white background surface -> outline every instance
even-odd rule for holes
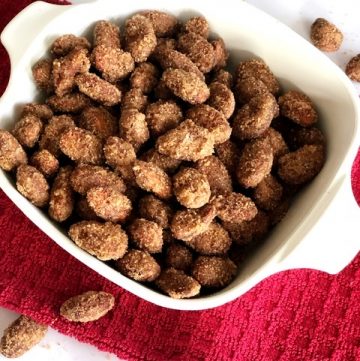
[[[318,17],[323,17],[333,22],[341,29],[344,34],[344,42],[339,52],[328,56],[343,69],[350,58],[360,52],[360,23],[358,17],[360,13],[360,0],[294,0],[290,1],[284,0],[248,0],[247,2],[256,6],[277,18],[308,39],[309,35],[309,28],[314,19]],[[101,352],[91,346],[83,344],[66,336],[64,336],[53,330],[49,330],[47,335],[41,344],[17,360],[23,361],[84,361],[105,360],[107,361],[118,360],[115,356],[110,354]],[[0,308],[0,335],[6,326],[18,316],[14,313]],[[73,3],[87,2],[84,0],[72,0]],[[351,227],[341,229],[344,237],[344,229],[350,231]],[[359,220],[353,219],[348,220],[354,223]],[[360,92],[360,86],[356,85],[357,88]],[[0,361],[5,360],[1,355]],[[149,2],[149,8],[151,8],[151,2]]]

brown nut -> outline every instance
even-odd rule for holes
[[[73,211],[74,205],[74,196],[70,181],[70,177],[72,172],[72,166],[65,166],[60,169],[55,179],[51,188],[49,206],[48,212],[50,217],[58,222],[62,222],[69,218]]]
[[[191,33],[195,33],[207,39],[209,35],[210,29],[209,25],[206,19],[202,16],[198,16],[190,18],[186,21],[183,27],[183,31]]]
[[[102,146],[101,140],[90,132],[84,129],[76,127],[73,127],[68,129],[61,135],[59,143],[61,151],[71,159],[78,163],[85,163],[97,165],[101,164],[103,159]]]
[[[269,93],[269,90],[266,84],[260,79],[253,76],[249,76],[244,78],[238,79],[235,85],[234,92],[237,102],[241,104],[245,104],[249,102],[252,98]]]
[[[214,50],[214,61],[213,70],[218,70],[222,68],[226,67],[229,56],[229,52],[227,50],[225,46],[225,44],[222,38],[219,38],[210,42]]]
[[[206,231],[190,240],[187,244],[197,252],[202,255],[222,255],[226,254],[230,247],[232,242],[230,237],[228,233],[219,223],[214,222],[211,223]]]
[[[120,192],[124,192],[126,190],[126,186],[121,178],[111,171],[105,168],[99,166],[95,166],[84,164],[79,164],[74,170],[71,175],[71,185],[74,190],[82,195],[86,195],[89,189],[98,186],[112,186],[119,190]]]
[[[22,117],[30,114],[36,116],[43,121],[47,121],[53,117],[53,113],[50,107],[45,104],[29,103],[23,107],[21,115]]]
[[[262,134],[263,139],[267,139],[270,143],[273,153],[274,163],[277,163],[278,159],[283,155],[289,152],[289,149],[285,141],[280,132],[276,131],[274,128],[270,127]]]
[[[120,30],[118,26],[113,23],[109,21],[104,20],[100,20],[95,25],[93,34],[94,38],[94,47],[100,46],[104,46],[112,48],[121,48],[120,37]]]
[[[280,90],[280,86],[277,80],[274,75],[264,61],[256,59],[252,59],[245,61],[241,62],[237,67],[235,72],[236,82],[237,82],[249,77],[253,77],[260,80],[265,84],[268,89],[268,91],[274,95],[278,94]]]
[[[154,50],[157,42],[156,37],[152,23],[147,17],[137,14],[136,14],[125,22],[125,36],[126,48],[131,54],[135,61],[136,62],[143,62],[147,60],[147,59]]]
[[[162,229],[157,223],[141,218],[136,218],[131,224],[128,228],[128,233],[131,239],[137,248],[141,249],[150,253],[159,253],[162,251],[163,241],[162,233]]]
[[[146,197],[141,198],[138,204],[138,210],[140,217],[156,223],[161,227],[165,229],[169,227],[169,224],[173,214],[173,212],[170,206],[156,197],[150,194],[145,196]]]
[[[157,38],[157,44],[155,49],[151,56],[151,58],[157,61],[159,61],[162,55],[165,50],[175,50],[176,48],[177,41],[175,39],[167,37],[163,37],[165,38]]]
[[[212,81],[214,84],[215,82],[223,84],[229,88],[230,89],[232,88],[233,84],[233,77],[231,73],[223,69],[222,69],[215,71],[215,72],[213,76]]]
[[[257,209],[255,203],[249,198],[240,193],[231,192],[231,193],[217,196],[214,202],[216,206],[217,210],[217,215],[222,221],[236,223],[240,223],[244,221],[248,221],[255,217],[257,213]]]
[[[90,99],[83,94],[75,92],[76,93],[70,93],[60,97],[61,96],[54,95],[48,98],[46,102],[51,108],[54,112],[63,113],[80,113],[82,110],[91,105]]]
[[[48,203],[49,197],[49,186],[44,176],[35,168],[31,166],[27,165],[21,165],[17,168],[16,179],[16,186],[19,192],[25,197],[32,203],[36,206],[40,207],[44,207]]]
[[[201,72],[206,73],[210,72],[214,66],[215,58],[215,52],[213,46],[202,36],[198,34],[192,32],[190,33],[185,33],[179,36],[178,43],[178,50],[188,56],[194,63],[198,67]]]
[[[102,74],[102,78],[109,82],[114,83],[121,80],[126,78],[134,69],[135,65],[134,60],[129,52],[126,52],[118,48],[105,46],[106,45],[99,45],[94,48],[92,52],[91,57],[92,63],[98,71]]]
[[[138,88],[143,92],[141,93],[147,94],[151,92],[158,83],[159,75],[159,71],[152,63],[146,62],[138,64],[134,71],[132,73],[130,77],[130,84],[132,88]]]
[[[154,89],[154,95],[156,99],[163,100],[168,100],[175,99],[175,95],[173,93],[167,86],[162,78],[161,78],[158,83],[156,87]]]
[[[114,222],[112,223],[124,222],[130,214],[132,209],[132,205],[130,200],[116,188],[110,186],[102,187],[104,186],[100,186],[89,189],[86,196],[89,205],[94,211],[97,216],[107,221]]]
[[[241,153],[236,171],[236,176],[240,185],[246,188],[252,187],[256,187],[271,170],[273,162],[273,153],[272,148],[268,139],[258,138],[246,144]]]
[[[90,42],[84,37],[79,37],[72,34],[66,34],[57,38],[52,44],[50,48],[51,53],[55,55],[56,56],[62,56],[66,55],[75,49],[85,49],[90,50],[91,46]]]
[[[168,267],[172,267],[178,270],[187,271],[190,267],[192,263],[193,259],[191,251],[186,247],[182,245],[174,243],[173,243],[167,248],[165,262]]]
[[[292,148],[296,150],[297,149],[305,145],[325,145],[326,143],[324,134],[322,133],[320,129],[313,127],[310,127],[306,128],[302,128],[296,129],[290,134],[290,138],[288,141]]]
[[[252,98],[249,102],[240,109],[233,120],[233,133],[235,137],[241,140],[257,138],[265,132],[270,126],[272,119],[278,115],[279,109],[276,100],[272,94],[267,93]]]
[[[108,293],[100,291],[88,291],[70,298],[63,303],[60,308],[60,315],[69,321],[75,322],[79,322],[83,323],[88,322],[95,321],[106,315],[114,306],[115,300],[114,296]]]
[[[210,91],[210,96],[207,102],[210,106],[221,112],[227,120],[231,117],[234,111],[235,107],[235,101],[233,92],[225,85],[219,82],[212,82],[209,87]]]
[[[360,54],[357,55],[350,59],[350,60],[346,66],[346,70],[345,71],[347,76],[352,80],[358,82],[360,82]]]
[[[215,148],[216,153],[219,159],[223,164],[227,170],[230,175],[234,174],[236,167],[238,163],[240,151],[238,147],[233,141],[229,140],[221,144],[217,144]]]
[[[269,215],[271,225],[273,226],[279,223],[283,220],[287,213],[290,207],[291,203],[291,202],[290,198],[285,198],[285,199],[281,201],[281,203],[270,212]]]
[[[319,173],[323,166],[325,161],[325,148],[321,145],[305,145],[297,150],[284,155],[285,156],[280,157],[278,164],[278,174],[282,180],[289,184],[297,185],[305,183],[311,180]]]
[[[40,324],[35,321],[29,317],[22,315],[14,321],[11,325],[6,328],[0,342],[0,354],[7,358],[16,358],[21,356],[31,349],[43,339],[47,331],[48,327]]]
[[[109,222],[103,223],[95,221],[82,221],[72,225],[69,230],[69,236],[76,244],[78,246],[87,252],[101,260],[105,261],[110,260],[115,260],[123,257],[127,250],[128,244],[128,238],[126,232],[118,225]]]
[[[155,137],[156,137],[165,133],[169,130],[174,128],[179,125],[179,124],[182,119],[182,112],[180,107],[173,101],[158,100],[157,102],[148,105],[145,114],[146,118],[145,118],[151,133]]]
[[[212,195],[225,194],[233,191],[232,181],[228,171],[220,159],[215,156],[209,156],[196,162],[195,167],[199,172],[205,175],[209,183]]]
[[[174,69],[170,68],[163,71],[162,79],[167,87],[178,97],[187,102],[191,104],[199,104],[204,103],[208,99],[210,95],[210,91],[205,82],[200,79],[196,74],[180,69]]]
[[[154,149],[153,148],[148,151],[144,153],[140,156],[140,160],[142,160],[148,162],[152,162],[167,173],[172,174],[176,172],[176,171],[179,167],[181,163],[181,160],[179,160],[169,157],[158,152]]]
[[[136,182],[140,188],[144,189],[145,191],[154,193],[157,196],[162,199],[169,199],[172,195],[172,185],[171,180],[167,174],[160,168],[154,164],[149,162],[140,161],[136,161],[133,169],[135,176]]]
[[[256,205],[261,208],[268,211],[273,209],[277,207],[281,201],[283,193],[283,188],[279,182],[277,181],[275,177],[269,174],[254,188],[253,198]]]
[[[279,97],[280,113],[284,116],[290,119],[294,122],[304,127],[312,126],[317,122],[318,116],[316,111],[314,105],[311,100],[308,96],[298,91],[292,90],[287,92],[283,95]]]
[[[92,106],[84,109],[79,120],[79,127],[89,131],[99,138],[104,140],[112,136],[117,134],[117,121],[113,115],[103,107],[92,107]]]
[[[150,135],[147,124],[145,120],[145,114],[140,112],[135,109],[127,109],[122,111],[119,123],[119,136],[131,144],[137,152],[141,146],[149,139]]]
[[[32,68],[32,72],[33,78],[37,87],[42,90],[43,90],[47,93],[51,93],[53,91],[54,87],[53,81],[52,78],[52,61],[49,59],[40,59]]]
[[[178,127],[174,128],[158,138],[156,144],[156,148],[158,152],[174,159],[192,161],[196,161],[212,154],[214,150],[214,139],[210,132],[206,129],[197,125],[192,120],[188,119],[181,123]]]
[[[150,21],[152,25],[156,36],[159,37],[165,37],[172,36],[175,32],[177,28],[178,22],[176,17],[170,14],[160,11],[153,10],[149,11],[143,11],[139,14],[145,17]]]
[[[39,142],[39,146],[40,150],[45,149],[52,153],[55,157],[59,157],[61,154],[59,143],[61,135],[67,130],[73,127],[75,127],[75,123],[71,117],[64,115],[59,116],[55,116],[50,119],[49,123],[45,127],[42,135]]]
[[[53,175],[58,172],[59,166],[59,162],[53,154],[48,151],[49,150],[44,149],[34,153],[30,159],[30,164],[34,166],[36,168],[47,177],[51,177]]]
[[[12,132],[21,145],[25,147],[30,148],[34,147],[38,140],[40,136],[41,132],[43,128],[43,124],[41,120],[37,116],[29,114],[24,116],[18,121],[15,124],[14,128]]]
[[[162,272],[155,282],[158,288],[171,297],[177,299],[188,298],[193,297],[199,294],[201,286],[195,279],[191,277],[186,275],[183,271],[172,268],[168,268]]]
[[[340,47],[342,43],[343,39],[343,34],[335,25],[331,23],[327,20],[323,18],[317,18],[311,26],[310,38],[313,44],[319,49],[326,52],[332,52],[337,51]]]
[[[202,286],[207,287],[225,287],[232,281],[235,276],[237,272],[237,268],[235,264],[228,258],[224,258],[216,256],[199,256],[195,261],[193,265],[192,271],[192,275]]]
[[[140,282],[151,282],[155,280],[159,275],[161,270],[159,265],[156,261],[151,255],[144,251],[134,249],[127,252],[124,257],[120,259],[116,262],[116,266],[120,272],[128,277]]]
[[[22,147],[14,136],[9,132],[0,128],[0,168],[6,171],[10,171],[22,164],[27,164],[27,156],[25,152]]]
[[[136,154],[132,144],[118,137],[113,136],[108,138],[107,138],[106,142],[104,146],[104,153],[106,161],[111,167],[115,169],[120,166],[129,165],[133,164],[136,159]]]
[[[114,85],[102,79],[96,75],[92,73],[86,73],[75,76],[75,82],[81,92],[86,95],[90,98],[106,106],[111,106],[115,105],[119,103],[121,99],[121,91]]]
[[[142,93],[141,89],[137,88],[133,88],[126,92],[123,97],[122,102],[122,110],[133,109],[137,110],[140,112],[144,112],[148,103],[148,99],[147,96]]]
[[[86,197],[82,198],[80,198],[77,202],[75,207],[76,209],[76,213],[81,219],[91,221],[100,221],[100,219],[89,205],[87,201]]]
[[[206,176],[195,169],[186,167],[181,169],[173,178],[173,183],[174,193],[179,203],[185,207],[190,208],[199,208],[203,206],[208,203],[211,195],[210,186]]]

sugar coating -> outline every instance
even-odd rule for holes
[[[30,148],[34,147],[39,139],[41,132],[43,128],[43,124],[41,120],[36,116],[31,114],[27,114],[29,115],[22,116],[22,118],[16,122],[12,132],[21,145],[25,147]]]
[[[216,82],[223,84],[229,88],[230,89],[232,88],[233,84],[233,75],[229,72],[223,69],[220,69],[214,72],[214,73],[211,81],[215,83]]]
[[[62,222],[68,219],[72,213],[74,208],[74,193],[70,181],[70,177],[73,170],[71,166],[64,166],[66,167],[61,167],[55,179],[51,188],[48,213],[50,217],[58,222]]]
[[[246,143],[241,153],[236,171],[236,176],[240,185],[246,188],[256,187],[271,170],[273,162],[273,153],[272,148],[268,139],[263,139],[259,138]]]
[[[343,39],[343,34],[334,24],[323,18],[317,18],[311,26],[310,35],[311,40],[314,45],[319,49],[325,52],[332,52],[337,51],[340,47],[342,43]]]
[[[32,115],[36,116],[43,121],[47,121],[52,118],[54,114],[49,106],[45,104],[29,103],[23,107],[21,114],[21,116]]]
[[[0,343],[0,354],[7,358],[16,358],[21,356],[31,349],[37,344],[44,338],[47,331],[48,327],[44,325],[38,323],[29,317],[21,315],[5,329],[2,337]]]
[[[138,205],[138,210],[140,217],[156,223],[164,229],[168,229],[170,221],[173,215],[173,211],[171,207],[163,201],[154,196],[155,195],[150,194],[145,196],[139,200]]]
[[[214,139],[211,133],[207,129],[197,125],[192,120],[188,119],[181,123],[178,127],[174,128],[158,138],[156,142],[156,148],[158,152],[165,155],[178,160],[196,161],[212,154],[214,150]]]
[[[43,90],[47,93],[51,93],[53,91],[52,70],[52,61],[49,59],[41,59],[37,62],[36,62],[32,68],[32,72],[33,78],[37,87],[42,90]]]
[[[71,185],[74,190],[82,195],[86,195],[87,191],[92,188],[98,186],[113,186],[121,192],[125,192],[126,187],[122,179],[113,172],[103,167],[85,164],[79,164],[74,170],[71,175]]]
[[[153,163],[166,172],[166,173],[171,174],[175,173],[176,171],[179,167],[181,163],[181,160],[178,160],[162,154],[155,150],[156,149],[151,148],[140,156],[140,160]]]
[[[253,198],[256,206],[261,208],[267,211],[271,210],[277,207],[280,203],[282,198],[283,192],[283,188],[282,186],[273,175],[269,174],[254,188]]]
[[[45,177],[50,177],[58,172],[59,166],[59,162],[55,156],[47,150],[43,149],[34,153],[30,159],[30,164],[34,166],[36,168],[42,173],[43,173]]]
[[[188,56],[199,69],[201,72],[206,73],[210,72],[214,66],[215,58],[215,52],[212,44],[207,41],[204,37],[194,32],[186,33],[180,35],[178,39],[178,50]]]
[[[25,152],[22,147],[14,136],[9,132],[0,128],[0,168],[6,171],[10,171],[22,164],[27,164],[27,156]]]
[[[237,272],[237,268],[234,262],[232,262],[229,258],[225,258],[216,256],[199,256],[194,262],[192,269],[192,275],[202,286],[207,287],[215,287],[213,288],[223,287],[227,286],[233,279]]]
[[[298,91],[291,90],[280,96],[278,101],[280,109],[280,113],[284,116],[290,119],[296,123],[302,126],[306,127],[314,125],[318,121],[318,116],[316,111],[314,105],[311,100],[308,96]]]
[[[100,46],[104,46],[112,48],[121,48],[120,35],[120,31],[119,27],[115,24],[109,21],[103,20],[99,20],[95,25],[93,33],[94,43],[94,47]]]
[[[86,197],[82,197],[76,202],[75,209],[76,213],[82,220],[95,221],[100,221],[100,219],[93,210],[88,203]]]
[[[86,95],[77,92],[73,92],[62,96],[53,95],[46,100],[46,102],[51,108],[54,112],[61,113],[80,113],[82,110],[91,105],[90,99]]]
[[[111,260],[115,260],[123,257],[127,250],[128,244],[128,237],[125,231],[119,225],[108,222],[104,223],[95,221],[81,221],[70,226],[69,233],[70,238],[81,248],[92,255],[103,261]]]
[[[197,16],[189,19],[184,23],[183,27],[183,31],[193,33],[195,33],[207,39],[209,35],[210,29],[209,25],[206,19],[202,16]]]
[[[280,89],[280,85],[274,75],[264,61],[256,59],[251,59],[246,61],[240,62],[235,71],[235,83],[249,77],[253,77],[262,81],[267,87],[269,92],[275,95],[279,93]]]
[[[141,93],[147,94],[151,92],[158,82],[159,76],[159,71],[156,66],[149,62],[144,62],[137,65],[137,66],[132,73],[130,77],[130,84],[132,88],[138,88],[143,92]]]
[[[214,201],[217,211],[217,216],[223,221],[235,223],[239,223],[250,220],[255,217],[258,211],[256,206],[254,202],[249,198],[240,193],[233,192],[223,195],[218,195]]]
[[[162,271],[160,275],[155,282],[158,288],[162,291],[167,294],[171,297],[177,299],[190,298],[195,296],[199,294],[201,286],[195,279],[187,275],[183,271],[173,268],[169,268]]]
[[[189,208],[199,208],[203,206],[208,203],[211,195],[210,186],[206,176],[197,170],[193,168],[188,167],[184,167],[177,173],[173,177],[173,185],[174,193],[178,202],[183,206]]]
[[[111,167],[115,169],[119,166],[126,165],[132,165],[136,159],[136,154],[132,144],[118,137],[112,136],[108,137],[103,148],[106,161]]]
[[[161,77],[158,83],[154,89],[154,94],[155,98],[162,100],[169,100],[174,99],[176,98],[174,94],[167,86],[162,78]]]
[[[240,151],[236,143],[235,143],[231,140],[227,140],[227,141],[221,144],[217,144],[215,147],[216,154],[219,159],[223,164],[227,170],[230,175],[232,175],[235,171],[236,167],[238,163]]]
[[[213,137],[215,144],[223,143],[230,138],[231,133],[231,129],[230,125],[223,114],[221,112],[210,106],[205,104],[201,104],[190,108],[189,109],[186,114],[187,118],[192,120],[198,125],[209,130],[210,133]]]
[[[210,92],[210,96],[207,102],[209,105],[222,113],[226,119],[229,119],[232,115],[235,109],[235,100],[233,92],[224,84],[219,82],[212,82],[209,86]]]
[[[279,114],[279,108],[275,98],[270,92],[265,94],[254,97],[237,112],[233,120],[233,133],[235,137],[241,140],[257,138],[265,132],[269,127],[273,118]]]
[[[150,130],[152,136],[156,137],[165,133],[169,130],[174,128],[178,126],[183,117],[182,111],[180,107],[176,102],[169,100],[159,100],[156,102],[148,105],[145,114],[146,118],[145,119],[147,123]]]
[[[172,195],[172,183],[170,178],[161,168],[154,164],[150,162],[145,162],[140,160],[135,162],[133,169],[135,176],[136,182],[140,188],[144,189],[145,191],[154,193],[157,196],[162,199],[169,199]]]
[[[216,222],[212,222],[209,226],[207,230],[199,235],[190,240],[187,244],[197,252],[202,255],[225,255],[228,251],[231,245],[232,241],[228,233],[220,224]]]
[[[55,55],[56,56],[63,56],[75,49],[85,49],[90,50],[91,46],[90,42],[84,37],[79,37],[72,34],[66,34],[57,38],[52,44],[50,48],[51,53]]]
[[[16,186],[18,191],[32,203],[36,206],[41,207],[46,206],[49,200],[49,185],[42,173],[38,171],[35,167],[27,165],[21,165],[17,168],[16,177]]]
[[[266,94],[269,92],[267,85],[259,78],[252,76],[247,77],[238,79],[235,85],[234,90],[235,97],[237,101],[241,104],[246,104],[254,97]]]
[[[144,112],[148,103],[148,96],[144,95],[140,88],[132,88],[124,94],[122,101],[122,110],[130,109],[134,109],[139,111],[140,112]]]
[[[325,161],[325,149],[323,145],[305,145],[297,150],[284,155],[285,156],[280,157],[278,164],[278,174],[282,180],[287,183],[297,185],[305,183],[311,180],[319,173],[323,166]]]
[[[166,251],[166,253],[165,262],[168,267],[171,267],[185,272],[190,269],[193,259],[192,252],[186,247],[182,245],[175,243],[171,243],[173,244],[170,244]]]
[[[168,13],[160,11],[154,10],[147,11],[143,11],[139,14],[149,19],[152,25],[156,36],[159,37],[166,37],[171,36],[177,31],[178,22],[176,17]]]
[[[213,70],[218,70],[223,68],[226,67],[229,56],[229,52],[227,50],[225,46],[225,44],[222,38],[218,38],[210,42],[214,50],[214,59]]]
[[[80,163],[84,163],[98,165],[102,163],[103,156],[102,147],[102,143],[100,139],[90,132],[84,129],[76,127],[73,127],[68,129],[61,135],[59,143],[60,148],[62,152],[75,162]]]
[[[176,50],[176,46],[177,42],[174,38],[166,37],[159,37],[161,38],[157,38],[157,44],[155,49],[151,55],[151,59],[156,60],[158,63],[161,59],[162,55],[165,50]]]
[[[268,140],[272,149],[273,153],[274,163],[277,163],[278,159],[283,155],[289,152],[289,148],[283,137],[280,132],[271,127],[269,127],[262,135],[263,138]]]
[[[195,167],[199,172],[206,176],[209,183],[212,195],[225,194],[233,191],[232,185],[232,181],[229,173],[225,166],[218,157],[211,155],[200,160],[196,162]]]
[[[325,137],[321,130],[315,127],[309,127],[307,128],[300,128],[293,131],[290,135],[289,144],[291,144],[292,148],[297,149],[305,145],[314,145],[318,144],[321,145],[325,145],[326,143]]]
[[[39,142],[39,146],[40,150],[45,149],[52,153],[56,157],[60,157],[61,151],[59,145],[60,137],[66,130],[70,128],[75,127],[75,123],[71,117],[66,115],[61,115],[59,116],[55,116],[51,118],[49,122],[45,127]]]
[[[115,302],[115,298],[112,294],[101,291],[88,291],[86,292],[72,297],[67,300],[61,305],[60,310],[60,315],[69,321],[75,322],[79,322],[83,323],[95,321],[106,315],[114,306]]]
[[[125,78],[134,70],[135,64],[134,60],[129,52],[126,52],[116,47],[111,47],[103,45],[98,45],[92,50],[91,57],[92,63],[99,72],[101,72],[103,79],[112,83],[119,81]]]
[[[117,87],[110,83],[102,79],[96,75],[92,73],[87,73],[75,76],[75,82],[81,92],[89,97],[94,100],[106,106],[111,106],[115,105],[119,103],[121,99],[121,92]]]
[[[78,123],[80,127],[91,132],[96,136],[101,139],[106,139],[111,136],[116,135],[118,130],[118,123],[115,117],[108,111],[103,107],[95,107],[92,106],[85,108],[82,112]]]
[[[125,38],[126,48],[131,54],[135,61],[136,62],[143,62],[147,60],[147,59],[154,50],[156,46],[157,41],[153,26],[151,21],[147,17],[137,14],[125,21]]]
[[[119,123],[119,133],[120,137],[132,144],[136,152],[149,138],[150,134],[147,124],[145,120],[145,114],[140,112],[135,109],[126,109],[122,111]]]
[[[204,103],[208,99],[210,95],[210,91],[205,82],[200,79],[196,74],[180,69],[174,69],[170,68],[163,71],[162,79],[167,87],[178,97],[187,102],[191,104],[199,104]]]
[[[133,170],[133,163],[130,164],[118,165],[115,170],[116,173],[123,179],[127,186],[136,187],[138,187],[136,181],[135,174]]]
[[[352,57],[346,66],[345,72],[348,77],[353,81],[360,82],[360,54],[359,54],[356,56]]]
[[[149,253],[145,251],[132,249],[127,252],[124,257],[123,257],[116,262],[116,266],[120,272],[128,277],[140,282],[151,282],[155,280],[159,275],[161,270],[159,265],[153,257]]]

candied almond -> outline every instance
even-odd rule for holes
[[[25,147],[30,148],[34,147],[37,142],[39,138],[43,128],[43,124],[41,120],[37,116],[30,114],[23,116],[20,120],[16,122],[12,132],[21,145]]]
[[[113,136],[110,137],[108,137],[104,146],[104,153],[106,161],[112,168],[116,169],[118,166],[129,165],[133,164],[136,159],[136,154],[132,144],[120,138]]]
[[[172,267],[178,270],[187,271],[190,267],[192,263],[193,259],[191,251],[186,247],[182,245],[175,243],[171,243],[167,249],[166,254],[165,262],[168,267]]]
[[[79,37],[72,34],[66,34],[57,38],[52,44],[50,48],[51,53],[56,55],[57,56],[63,56],[75,49],[86,49],[90,50],[91,46],[90,42],[84,37]]]
[[[115,24],[109,21],[103,20],[99,20],[95,25],[93,33],[94,39],[94,47],[100,46],[104,46],[112,48],[121,48],[120,35],[120,31],[119,27]]]
[[[230,89],[232,88],[233,84],[233,77],[231,73],[223,69],[218,69],[220,70],[215,71],[212,79],[211,82],[215,83],[216,82],[223,84],[229,88]]]
[[[353,57],[348,63],[345,70],[347,76],[352,80],[358,82],[360,82],[360,54],[357,54],[359,55]]]
[[[240,150],[239,149],[237,145],[233,141],[229,140],[221,144],[217,144],[215,147],[216,154],[227,170],[230,175],[232,175],[235,171],[235,169],[238,163]]]
[[[22,164],[27,164],[27,156],[21,145],[19,143],[17,139],[9,132],[0,128],[0,168],[6,171],[10,171]]]
[[[63,96],[54,95],[48,98],[46,102],[51,108],[54,112],[65,113],[78,113],[87,107],[91,105],[90,99],[85,95],[81,93],[73,92],[75,93],[70,93]]]
[[[238,79],[235,85],[234,92],[237,102],[241,104],[245,104],[249,102],[252,98],[269,93],[269,90],[265,83],[260,79],[253,76],[249,76],[244,78]]]
[[[253,198],[256,205],[261,208],[268,211],[273,209],[278,206],[282,198],[283,192],[283,188],[281,185],[273,175],[269,174],[254,188]]]
[[[310,38],[313,44],[319,49],[326,52],[332,52],[337,51],[340,47],[342,43],[343,39],[343,34],[334,24],[323,18],[317,18],[311,26]]]
[[[132,73],[130,77],[130,84],[132,88],[137,88],[141,89],[142,93],[147,94],[151,92],[158,82],[159,76],[159,71],[152,63],[148,62],[144,62],[137,65],[135,69]]]
[[[309,127],[307,128],[303,128],[295,129],[290,135],[289,144],[293,147],[291,148],[297,149],[305,145],[325,145],[325,137],[321,130],[315,127]]]
[[[143,112],[145,109],[148,103],[148,97],[142,93],[141,89],[137,88],[132,88],[124,94],[122,101],[122,110],[133,109],[140,111],[138,112]]]
[[[201,16],[197,16],[191,18],[186,21],[183,27],[183,31],[188,32],[195,33],[207,39],[209,35],[210,29],[209,25],[205,17]]]
[[[47,150],[43,149],[33,154],[31,158],[30,159],[30,164],[34,166],[36,168],[47,177],[49,177],[53,175],[58,172],[59,166],[59,162],[55,156]]]
[[[224,115],[226,119],[229,119],[232,115],[235,109],[235,101],[233,92],[229,89],[226,85],[219,82],[212,82],[209,86],[210,92],[210,96],[207,103],[214,108],[219,111]]]
[[[21,114],[21,116],[25,116],[30,114],[36,116],[43,121],[47,121],[53,117],[53,113],[51,109],[48,105],[45,104],[29,103],[23,107]]]
[[[155,150],[156,149],[151,148],[151,149],[144,153],[140,156],[140,160],[153,163],[163,170],[167,173],[172,174],[176,172],[176,171],[179,167],[181,163],[181,160],[178,160],[162,154]]]
[[[39,61],[35,63],[32,69],[33,78],[38,88],[47,92],[47,93],[51,93],[52,92],[54,87],[52,77],[52,61],[49,59],[40,59]]]
[[[150,10],[146,11],[142,11],[140,14],[150,20],[154,30],[156,37],[165,37],[172,36],[175,32],[177,28],[178,22],[176,17],[168,13],[160,11],[154,10]]]
[[[289,150],[288,146],[285,141],[280,132],[271,127],[269,127],[262,135],[263,138],[268,140],[270,143],[273,153],[274,163],[276,163],[279,157],[289,152]]]
[[[153,195],[151,194],[145,196],[139,200],[138,209],[139,215],[143,218],[156,223],[161,227],[165,229],[169,227],[169,223],[173,214],[172,208],[167,204]]]
[[[226,67],[228,58],[229,58],[229,53],[226,48],[224,42],[222,38],[218,38],[210,42],[214,50],[214,61],[213,70],[217,70]]]

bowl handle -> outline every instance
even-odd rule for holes
[[[10,59],[11,67],[15,67],[18,62],[36,35],[40,32],[42,28],[54,18],[64,11],[69,6],[48,4],[42,1],[36,1],[25,8],[10,21],[4,29],[0,37],[2,43],[8,52]]]
[[[283,257],[279,264],[279,271],[283,270],[299,268],[309,268],[323,271],[331,274],[335,274],[339,272],[350,263],[360,250],[360,209],[354,198],[351,185],[350,176],[346,176],[342,181],[336,194],[329,207],[325,211],[316,225],[298,245],[297,247]]]

